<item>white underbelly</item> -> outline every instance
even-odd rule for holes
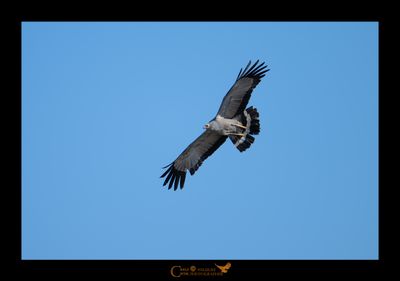
[[[234,133],[238,133],[238,129],[240,129],[236,126],[234,126],[234,124],[238,124],[239,122],[238,120],[232,119],[228,119],[217,115],[216,119],[215,119],[221,129],[220,133],[224,135],[228,135]]]

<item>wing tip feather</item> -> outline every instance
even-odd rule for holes
[[[186,171],[181,171],[177,170],[174,166],[175,161],[170,164],[164,167],[165,168],[170,167],[161,175],[160,179],[166,176],[165,182],[164,180],[163,186],[164,186],[168,185],[168,189],[174,188],[173,189],[174,191],[178,189],[178,185],[182,190],[184,188],[184,184],[186,176]]]
[[[238,75],[236,81],[246,77],[260,79],[266,75],[262,76],[260,76],[270,70],[269,69],[265,70],[268,66],[269,65],[265,65],[264,66],[265,62],[260,63],[262,64],[257,64],[261,61],[259,59],[253,64],[251,65],[251,61],[250,59],[249,62],[242,72],[242,67]],[[250,64],[251,66],[251,67],[249,69]]]

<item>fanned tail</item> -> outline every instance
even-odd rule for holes
[[[243,137],[234,135],[229,136],[232,142],[239,151],[242,152],[249,148],[253,144],[255,139],[252,135],[257,135],[260,131],[259,114],[256,108],[248,107],[244,112],[234,118],[241,122],[242,125],[246,127],[246,129],[243,129],[241,133],[245,135]]]

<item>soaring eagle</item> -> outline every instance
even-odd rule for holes
[[[225,142],[228,137],[240,152],[245,151],[255,140],[252,135],[256,135],[260,132],[259,115],[256,108],[250,107],[245,110],[253,90],[259,83],[269,69],[266,69],[267,65],[264,66],[264,62],[258,65],[259,59],[251,66],[251,60],[242,72],[241,68],[234,84],[225,96],[215,118],[204,126],[205,131],[182,152],[175,161],[162,168],[169,168],[161,175],[161,179],[166,176],[163,186],[167,185],[170,190],[174,185],[174,190],[177,190],[179,184],[181,190],[184,186],[187,169],[192,176],[205,160],[221,146]]]

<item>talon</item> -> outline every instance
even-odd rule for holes
[[[240,128],[246,129],[248,128],[244,126],[239,124],[234,124],[232,125],[236,126]]]

